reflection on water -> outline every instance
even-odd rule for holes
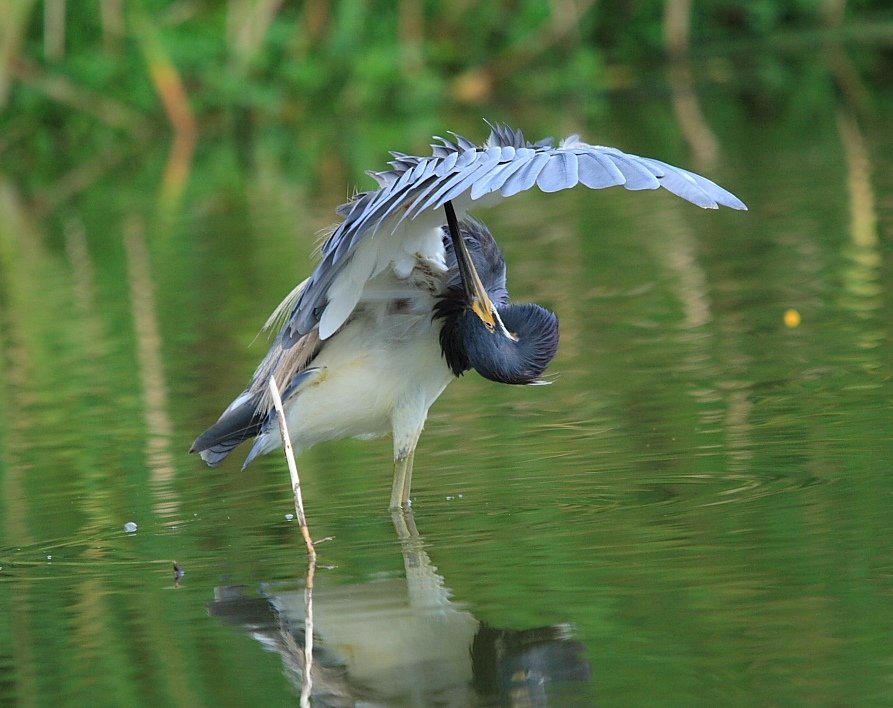
[[[377,579],[359,584],[313,590],[314,645],[312,670],[312,700],[326,706],[379,705],[471,705],[481,702],[515,706],[545,706],[559,691],[564,705],[575,702],[568,685],[591,680],[584,645],[573,639],[569,624],[519,630],[488,627],[450,599],[450,592],[425,551],[411,512],[392,512],[393,523],[399,537],[405,572],[403,577]],[[210,614],[240,628],[282,658],[283,666],[299,690],[304,668],[304,644],[305,592],[278,590],[276,585],[262,584],[260,598],[246,597],[241,586],[222,586],[215,589],[215,599],[209,606]]]

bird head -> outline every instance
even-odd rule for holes
[[[539,378],[556,353],[559,339],[558,319],[555,314],[537,304],[507,304],[504,259],[490,232],[479,222],[467,219],[460,228],[457,222],[449,231],[457,267],[456,276],[438,306],[437,314],[445,319],[440,336],[442,351],[452,371],[458,376],[472,367],[485,378],[501,383],[518,384],[540,383]],[[456,239],[451,235],[461,233]]]
[[[486,378],[500,383],[517,384],[528,384],[541,383],[540,378],[557,351],[559,336],[558,318],[554,313],[536,304],[508,304],[491,310],[489,314],[496,323],[492,329],[474,308],[466,309],[459,317],[457,323],[458,336],[470,367]]]

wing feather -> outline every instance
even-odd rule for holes
[[[606,157],[593,151],[578,154],[578,169],[580,182],[591,189],[600,189],[625,184],[625,177],[613,162]]]
[[[570,188],[576,185],[579,181],[578,172],[578,158],[574,152],[561,150],[554,153],[545,164],[537,177],[536,182],[541,191],[548,193]]]
[[[707,195],[715,204],[710,208],[714,208],[718,205],[738,210],[747,210],[747,206],[735,195],[708,179],[684,169],[676,167],[652,158],[639,158],[644,162],[658,169],[662,169],[666,175],[671,174],[676,174],[690,183],[695,185],[702,193]],[[691,201],[686,195],[674,191],[664,184],[662,179],[662,185],[678,196]]]
[[[448,154],[437,167],[434,172],[436,177],[442,177],[452,172],[459,157],[459,151],[455,151]]]
[[[476,200],[490,193],[500,189],[508,178],[527,164],[536,155],[535,151],[529,148],[518,148],[513,151],[510,161],[503,162],[498,165],[486,176],[481,178],[473,185],[470,196],[472,200]]]
[[[285,341],[295,341],[317,326],[323,340],[335,333],[353,311],[367,280],[389,265],[399,271],[397,263],[411,255],[422,230],[435,228],[444,221],[438,210],[448,201],[453,201],[459,213],[491,194],[506,198],[536,186],[545,193],[569,189],[579,183],[594,190],[618,185],[630,190],[662,188],[701,207],[747,209],[741,200],[706,178],[654,159],[641,157],[607,147],[587,144],[572,135],[555,147],[551,139],[528,143],[520,131],[495,123],[486,142],[479,147],[460,135],[450,133],[450,138],[435,137],[431,155],[423,158],[394,152],[390,170],[371,173],[380,188],[359,195],[338,211],[345,217],[322,247],[323,258],[297,298],[283,331]]]
[[[503,197],[508,197],[531,188],[535,184],[540,172],[548,161],[550,156],[548,151],[537,151],[533,158],[520,170],[507,179],[502,188],[501,193]]]
[[[462,160],[458,161],[453,173],[440,182],[438,188],[423,201],[418,197],[412,208],[412,212],[417,215],[434,204],[441,205],[455,198],[470,188],[474,181],[497,164],[501,156],[501,149],[497,147],[491,147],[483,152],[474,151],[475,159],[462,166]],[[470,154],[471,150],[465,153]]]
[[[625,180],[623,184],[625,188],[632,191],[659,188],[661,184],[657,177],[648,167],[647,163],[643,162],[641,158],[627,155],[618,150],[610,149],[604,149],[604,154],[622,174]]]

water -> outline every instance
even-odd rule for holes
[[[810,117],[726,110],[735,98],[718,91],[705,104],[723,152],[705,171],[749,203],[749,213],[705,212],[664,194],[612,192],[527,193],[483,215],[505,249],[513,297],[550,305],[561,317],[562,343],[549,387],[503,388],[470,375],[452,385],[433,409],[416,458],[414,532],[389,516],[390,441],[346,441],[313,449],[300,458],[306,507],[321,559],[316,578],[318,650],[330,669],[319,685],[386,704],[494,701],[499,690],[519,703],[539,697],[535,680],[507,688],[540,660],[565,681],[546,685],[554,705],[867,705],[893,702],[891,444],[890,236],[893,231],[890,131],[834,107]],[[0,181],[0,599],[0,702],[25,704],[278,705],[296,700],[296,659],[279,622],[288,616],[299,639],[305,558],[293,512],[284,461],[275,454],[240,474],[237,461],[213,472],[184,451],[247,380],[266,343],[252,340],[270,310],[308,271],[307,255],[355,176],[331,165],[317,188],[283,171],[261,145],[255,167],[221,169],[213,147],[201,145],[185,193],[165,203],[158,195],[166,146],[147,145],[139,168],[118,168],[55,207],[20,189],[12,172]],[[662,95],[620,96],[598,121],[531,119],[530,134],[580,130],[591,139],[696,168]],[[395,144],[358,147],[357,153],[424,147],[425,134]],[[483,137],[475,111],[456,118],[460,130]],[[499,663],[490,656],[496,646],[510,647]]]

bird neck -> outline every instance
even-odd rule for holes
[[[448,366],[454,375],[458,377],[462,375],[471,368],[460,326],[460,320],[468,309],[466,304],[461,300],[461,290],[457,288],[452,288],[436,303],[434,311],[434,318],[443,320],[439,337],[442,354]]]

